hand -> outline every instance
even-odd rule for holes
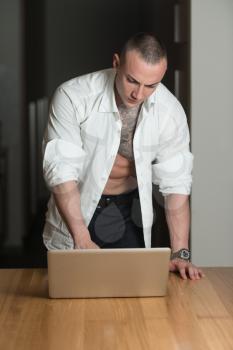
[[[179,272],[182,279],[186,279],[189,278],[192,280],[197,280],[205,276],[201,269],[200,269],[194,265],[192,263],[179,258],[177,258],[172,260],[171,260],[169,264],[169,270],[172,272]]]
[[[96,243],[91,240],[90,234],[87,228],[85,227],[84,227],[79,230],[79,232],[75,235],[74,240],[74,249],[100,249],[100,248]]]
[[[91,240],[88,240],[81,245],[75,243],[74,248],[75,249],[100,249],[100,247],[94,242],[90,239]]]

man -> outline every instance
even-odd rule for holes
[[[172,253],[170,270],[179,272],[182,278],[200,279],[204,273],[189,262],[189,252],[188,247],[190,218],[188,197],[190,193],[191,182],[192,156],[189,150],[189,134],[185,114],[180,104],[161,82],[167,68],[167,58],[165,48],[153,34],[139,33],[128,40],[120,55],[114,53],[113,68],[78,77],[63,84],[58,88],[51,103],[48,127],[43,141],[44,155],[44,173],[45,179],[53,194],[50,199],[43,236],[47,249],[78,249],[136,247],[151,247],[151,228],[153,220],[152,193],[152,183],[157,184],[165,199],[166,216],[170,234]]]

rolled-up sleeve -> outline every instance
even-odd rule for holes
[[[64,182],[73,180],[78,181],[80,173],[82,169],[86,154],[83,148],[83,145],[80,133],[80,111],[76,105],[74,105],[72,101],[64,90],[60,86],[55,93],[51,102],[50,106],[48,124],[45,133],[42,146],[43,156],[43,170],[44,178],[48,187],[51,188]]]
[[[182,107],[178,101],[176,101],[166,116],[160,118],[160,132],[158,152],[155,160],[152,164],[152,182],[159,186],[159,190],[164,195],[175,193],[182,194],[190,194],[191,188],[192,178],[193,156],[189,149],[189,141],[190,143],[189,131],[187,123],[186,116]]]

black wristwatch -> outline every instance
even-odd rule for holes
[[[179,258],[184,260],[186,261],[190,261],[190,251],[188,249],[184,248],[181,249],[177,251],[172,253],[171,256],[171,260],[176,259],[174,258]]]

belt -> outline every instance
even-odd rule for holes
[[[132,192],[124,194],[116,195],[102,195],[97,206],[98,207],[104,208],[111,204],[111,203],[115,203],[117,205],[128,205],[132,203],[133,199],[138,197],[138,190],[136,189],[132,191]]]

